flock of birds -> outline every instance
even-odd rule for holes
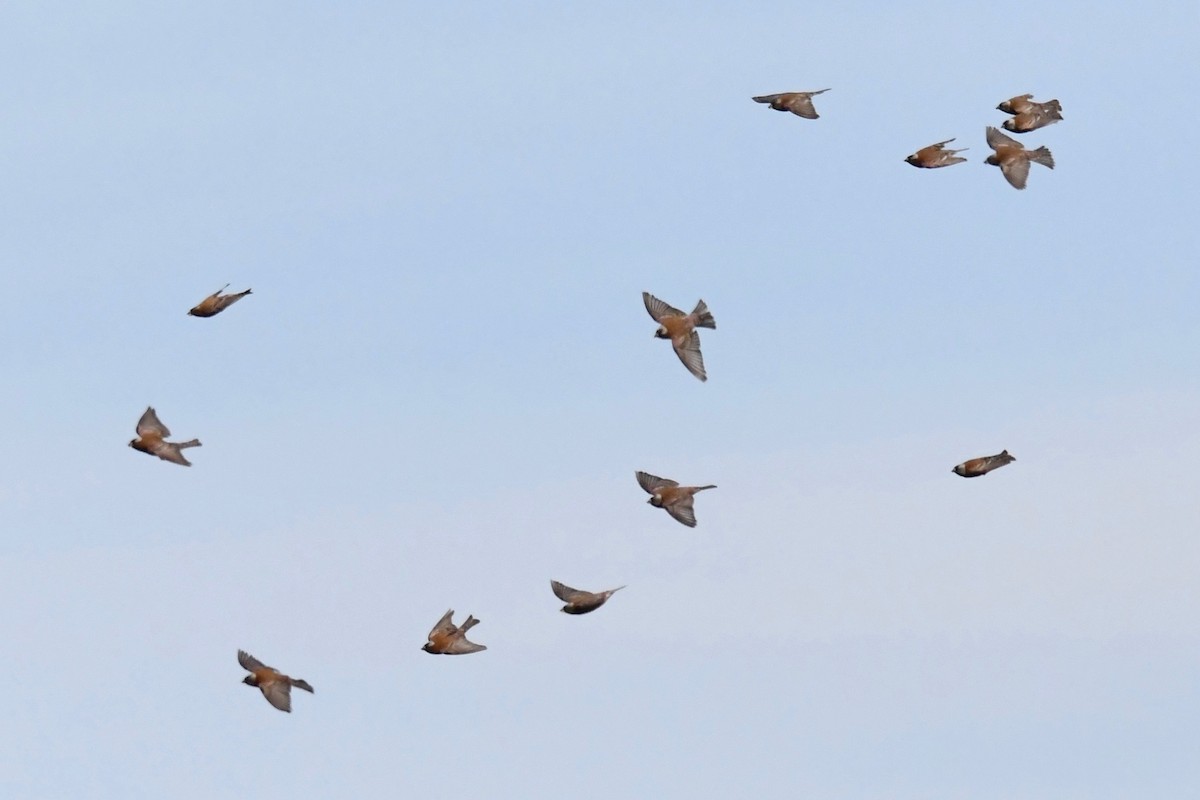
[[[689,372],[702,382],[707,379],[697,328],[716,329],[715,319],[702,299],[688,314],[643,291],[643,302],[649,315],[659,324],[654,337],[670,341],[674,352]],[[1053,156],[1045,146],[1030,151],[992,126],[987,128],[987,142],[995,152],[984,162],[999,167],[1011,186],[1024,190],[1031,162],[1054,168]],[[666,511],[675,520],[688,527],[695,527],[694,495],[716,485],[689,486],[642,471],[635,472],[637,482],[649,496],[648,504]],[[258,688],[273,707],[290,713],[292,687],[314,693],[308,681],[290,677],[239,648],[238,662],[248,673],[242,683]],[[129,442],[129,447],[181,466],[191,466],[182,450],[202,446],[198,438],[180,442],[167,441],[171,431],[160,421],[154,408],[149,406],[136,424],[137,437]],[[487,650],[486,646],[467,640],[466,633],[481,621],[471,614],[459,626],[453,623],[454,609],[449,610],[434,624],[422,649],[429,654],[463,655]],[[997,108],[1013,117],[1002,124],[1009,132],[1026,133],[1062,120],[1060,101],[1035,102],[1028,93],[1000,103]],[[551,579],[551,591],[564,602],[563,613],[578,615],[593,612],[624,586],[598,592],[584,591]],[[811,99],[829,89],[810,92],[792,92],[752,97],[754,101],[810,120],[819,118]],[[904,160],[918,168],[940,168],[967,161],[957,154],[965,149],[947,149],[953,138],[922,148]],[[1006,449],[998,454],[970,459],[953,467],[952,472],[964,478],[979,477],[1016,460]],[[226,285],[187,311],[190,316],[211,318],[252,293],[250,289],[225,295]]]
[[[1009,184],[1019,190],[1025,189],[1031,162],[1053,169],[1055,164],[1050,150],[1044,146],[1029,150],[1016,140],[989,126],[986,130],[986,142],[995,152],[984,160],[986,164],[998,166]],[[1031,93],[1014,97],[999,104],[996,109],[1013,116],[1001,124],[1004,129],[1014,133],[1023,134],[1055,123],[1063,119],[1061,105],[1057,99],[1044,102],[1035,102]],[[816,119],[820,117],[815,109],[812,98],[830,89],[808,92],[791,92],[753,97],[754,102],[767,104],[773,109],[792,113],[806,119]],[[956,155],[969,148],[949,149],[944,146],[956,140],[952,138],[922,148],[906,158],[906,162],[918,168],[939,168],[965,162],[967,158]]]

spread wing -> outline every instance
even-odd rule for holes
[[[694,497],[688,496],[664,507],[673,518],[685,525],[689,527],[695,527],[697,523],[693,509]]]
[[[688,370],[696,377],[705,382],[707,378],[700,347],[700,340],[698,334],[693,329],[683,342],[672,338],[672,345],[678,357]]]
[[[810,95],[801,93],[792,98],[788,101],[788,107],[790,111],[798,116],[808,119],[817,119],[819,116],[815,109]]]
[[[451,646],[449,650],[450,654],[468,654],[482,651],[487,649],[486,646],[474,643],[469,641],[464,637],[455,641]]]
[[[438,634],[447,635],[453,634],[458,629],[451,621],[454,612],[451,608],[439,620],[431,630],[428,638],[432,641],[433,637]]]
[[[136,427],[136,431],[139,436],[154,435],[161,437],[165,437],[170,436],[170,430],[159,420],[153,407],[148,407],[139,420]]]
[[[643,300],[646,308],[650,316],[656,321],[661,322],[665,317],[680,316],[684,316],[683,312],[658,299],[647,292],[643,292]]]
[[[640,471],[635,472],[639,485],[649,494],[653,494],[659,489],[665,487],[675,487],[679,485],[677,481],[666,479]]]
[[[1025,189],[1030,168],[1030,163],[1027,157],[1021,156],[1016,157],[1004,160],[1001,164],[1001,171],[1008,182],[1015,188],[1020,190]]]
[[[565,602],[572,602],[572,597],[578,595],[580,591],[554,580],[551,580],[551,586],[554,593],[557,597]]]
[[[270,669],[260,661],[245,651],[238,649],[238,663],[245,669],[252,672],[261,669]]]
[[[1022,145],[1015,140],[1002,133],[994,127],[989,126],[986,130],[986,138],[989,146],[998,151],[1005,148],[1010,148],[1023,149]]]
[[[155,455],[164,460],[184,466],[191,466],[192,464],[183,456],[182,451],[178,444],[165,442],[161,442],[154,450]]]
[[[276,708],[282,711],[291,713],[290,684],[285,681],[280,680],[276,680],[260,684],[259,688],[269,703]]]

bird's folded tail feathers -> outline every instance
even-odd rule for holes
[[[186,442],[178,443],[177,446],[180,449],[202,446],[201,441],[197,439],[193,439]]]
[[[1028,153],[1029,160],[1047,167],[1053,169],[1055,165],[1051,152],[1047,147],[1043,146]]]
[[[714,317],[709,311],[705,302],[701,299],[694,308],[692,315],[695,320],[695,326],[712,329],[716,328]]]

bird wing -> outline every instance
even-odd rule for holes
[[[452,608],[446,612],[438,621],[431,630],[428,638],[432,641],[433,637],[438,634],[448,635],[455,632],[457,628],[451,621],[454,612]]]
[[[1030,168],[1030,163],[1027,157],[1021,156],[1004,160],[1001,164],[1001,171],[1008,182],[1015,188],[1020,190],[1025,188]]]
[[[666,479],[640,471],[635,472],[639,485],[649,494],[653,494],[659,489],[665,487],[674,487],[680,485],[677,481]]]
[[[705,382],[707,378],[700,346],[700,340],[698,335],[693,329],[686,339],[672,339],[672,344],[676,354],[688,370],[696,377]]]
[[[799,94],[788,102],[788,107],[791,112],[803,118],[810,119],[817,119],[819,116],[815,109],[810,95],[806,94]]]
[[[994,127],[989,126],[986,130],[986,138],[989,146],[998,151],[1004,148],[1012,148],[1023,149],[1019,142],[1004,134]]]
[[[271,705],[280,710],[291,713],[290,685],[287,681],[281,680],[274,680],[263,683],[259,683],[259,687],[264,696]]]
[[[153,407],[148,407],[139,420],[136,427],[136,431],[139,436],[156,435],[162,437],[170,436],[170,430],[159,420]]]
[[[685,316],[683,312],[660,300],[647,292],[643,292],[643,298],[645,306],[650,316],[656,321],[661,322],[664,318],[669,317],[676,316],[680,317]]]
[[[487,650],[486,646],[471,642],[463,636],[452,643],[448,651],[451,654],[467,654]]]
[[[782,93],[777,93],[768,95],[751,97],[754,102],[768,104],[773,102],[782,96]]]
[[[694,497],[688,496],[677,501],[677,502],[664,506],[670,515],[676,520],[689,527],[695,527],[697,523],[693,509]]]
[[[238,663],[245,669],[252,672],[261,669],[272,669],[265,665],[260,661],[248,653],[239,649],[238,652]]]
[[[572,597],[580,592],[579,591],[560,582],[551,579],[551,584],[552,590],[557,597],[565,602],[572,602]]]
[[[154,452],[160,459],[185,466],[191,466],[192,464],[184,456],[178,444],[166,442],[161,442],[154,448]]]

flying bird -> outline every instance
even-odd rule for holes
[[[243,297],[252,293],[251,288],[236,294],[221,295],[223,291],[230,284],[226,285],[203,300],[189,311],[188,315],[199,317],[210,317],[214,316]]]
[[[986,129],[987,144],[996,152],[986,158],[985,163],[999,167],[1007,181],[1015,188],[1019,190],[1025,189],[1031,161],[1053,169],[1055,165],[1050,149],[1043,146],[1033,150],[1027,150],[1020,143],[991,126]]]
[[[565,613],[575,615],[585,614],[595,610],[605,603],[615,592],[626,587],[622,586],[614,589],[594,593],[573,588],[551,579],[551,586],[555,595],[566,603],[561,610]]]
[[[1015,133],[1024,133],[1053,124],[1063,119],[1061,113],[1055,107],[1045,108],[1039,107],[1016,115],[1002,123],[1002,128]]]
[[[1003,450],[1000,454],[971,459],[956,466],[951,470],[956,474],[966,478],[971,478],[984,475],[991,471],[1015,461],[1015,457],[1009,454],[1007,450]]]
[[[702,382],[707,380],[697,327],[716,329],[715,322],[704,301],[700,300],[692,312],[687,314],[671,306],[646,292],[643,292],[643,302],[650,316],[660,324],[655,334],[655,338],[670,340],[676,354],[687,369]]]
[[[758,103],[769,104],[772,109],[779,111],[789,111],[798,116],[808,119],[815,119],[819,118],[812,101],[813,96],[829,91],[828,89],[809,92],[789,92],[753,97],[752,100]]]
[[[260,689],[263,695],[270,704],[279,710],[290,713],[291,709],[290,689],[294,686],[314,694],[313,687],[303,680],[292,678],[271,667],[267,666],[249,654],[238,649],[238,663],[251,673],[243,678],[243,683]]]
[[[714,485],[696,486],[681,486],[676,481],[655,476],[641,471],[636,471],[636,477],[639,484],[651,497],[647,502],[655,507],[664,509],[676,520],[689,527],[695,527],[697,523],[694,512],[694,496],[697,492],[718,487]]]
[[[950,149],[943,147],[947,144],[956,140],[952,138],[920,149],[904,160],[915,167],[928,169],[944,167],[967,161],[966,158],[954,155],[970,148]]]
[[[1053,110],[1061,114],[1061,103],[1056,99],[1043,102],[1032,101],[1033,94],[1024,94],[999,103],[997,109],[1007,114],[1016,115],[1039,109]]]
[[[428,641],[421,649],[432,654],[467,654],[487,650],[486,646],[468,641],[465,637],[466,632],[481,621],[469,615],[467,620],[460,626],[455,626],[451,621],[454,611],[449,609],[431,630],[428,636]]]
[[[129,446],[140,451],[180,465],[192,466],[182,453],[182,449],[201,446],[201,442],[197,439],[179,443],[166,442],[165,438],[171,435],[169,429],[159,420],[153,407],[148,407],[138,422],[136,429],[138,437],[129,442]]]

